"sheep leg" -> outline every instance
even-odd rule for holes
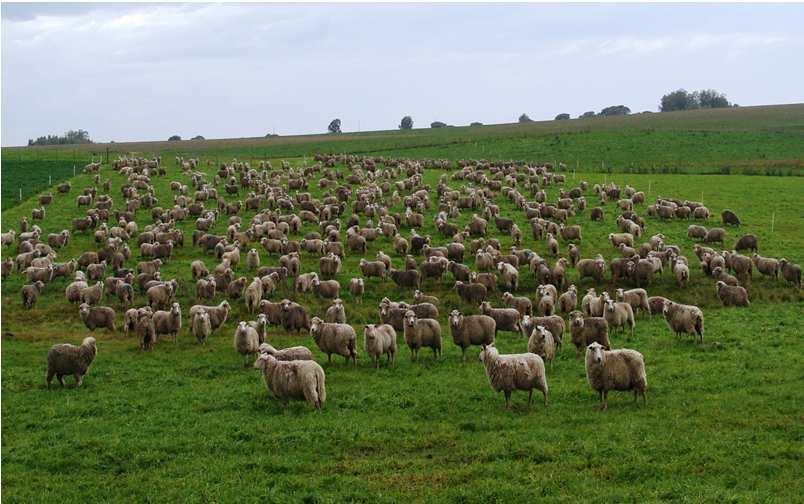
[[[532,395],[533,391],[534,390],[530,389],[528,395],[528,408],[532,407],[531,406],[532,400]]]
[[[511,408],[511,391],[507,390],[505,390],[504,393],[505,394],[506,408],[509,409]]]
[[[46,375],[46,384],[49,389],[53,377],[55,373],[55,372],[49,369]]]
[[[603,397],[603,401],[602,408],[603,410],[607,410],[608,407],[607,400],[608,391],[603,391],[602,393]]]
[[[75,379],[76,379],[76,383],[75,387],[77,388],[81,386],[83,378],[83,376],[82,375],[78,373],[74,373]]]
[[[543,390],[544,406],[547,407],[548,405],[548,397],[547,392]]]
[[[66,386],[64,382],[64,380],[63,375],[59,374],[56,375],[58,380],[62,386],[62,387]]]

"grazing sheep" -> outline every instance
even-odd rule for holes
[[[324,406],[326,398],[325,373],[319,364],[311,360],[304,360],[282,361],[277,359],[269,353],[261,353],[253,367],[262,369],[266,386],[276,399],[287,405],[289,400],[305,400],[313,407],[320,411]]]
[[[403,271],[399,270],[391,269],[388,274],[398,287],[415,288],[421,288],[421,276],[418,270],[407,270]]]
[[[25,285],[21,288],[22,305],[27,309],[32,309],[38,299],[39,295],[44,291],[45,285],[41,280],[36,280],[33,284]]]
[[[572,341],[576,349],[576,355],[580,355],[580,349],[586,347],[593,342],[599,343],[610,350],[610,343],[608,333],[608,324],[605,318],[601,317],[585,317],[580,311],[575,311],[570,314],[570,326]]]
[[[718,281],[716,285],[716,293],[718,298],[724,306],[750,306],[747,290],[743,287],[739,286],[731,286],[722,281]]]
[[[311,326],[309,314],[305,308],[297,303],[285,299],[282,302],[281,324],[286,331],[294,331],[299,332],[303,329],[309,331]]]
[[[487,294],[487,290],[484,285],[475,283],[469,284],[465,284],[460,281],[455,281],[455,288],[460,298],[465,302],[474,305],[478,305],[486,299]]]
[[[320,280],[317,278],[313,280],[313,292],[321,297],[331,299],[338,298],[340,294],[340,283],[336,280]]]
[[[357,303],[362,303],[362,299],[365,289],[364,280],[361,278],[351,278],[349,284],[349,290],[350,294],[354,297]]]
[[[436,297],[423,294],[420,290],[416,289],[414,292],[414,301],[417,303],[422,304],[426,303],[435,306],[439,305],[440,300]]]
[[[172,334],[175,344],[178,332],[181,328],[181,311],[179,303],[173,303],[170,311],[156,311],[153,315],[153,319],[155,334],[157,337],[161,334]]]
[[[539,325],[534,328],[528,341],[527,349],[529,353],[533,353],[540,356],[545,362],[552,363],[555,357],[556,347],[555,341],[551,333],[543,326]]]
[[[268,343],[262,343],[259,347],[259,352],[271,355],[280,361],[311,360],[313,360],[313,354],[307,347],[301,346],[289,347],[284,349],[278,350]]]
[[[75,346],[71,344],[61,344],[53,345],[48,352],[47,357],[48,366],[46,376],[46,384],[49,388],[54,375],[63,387],[64,385],[64,376],[69,375],[74,375],[76,382],[76,387],[80,387],[84,377],[87,373],[97,353],[97,347],[95,337],[85,337],[80,346]]]
[[[748,234],[743,236],[738,239],[734,247],[735,251],[750,250],[756,252],[758,249],[758,239],[756,235],[752,234]]]
[[[251,356],[259,352],[260,339],[259,334],[256,329],[252,327],[245,321],[240,321],[234,333],[233,340],[233,345],[236,352],[243,356],[244,362],[244,366],[248,366],[248,361]]]
[[[331,323],[337,323],[346,324],[346,316],[345,311],[342,300],[340,298],[336,298],[331,306],[326,310],[325,317],[325,321]]]
[[[508,306],[514,308],[519,312],[521,316],[528,315],[532,315],[532,302],[527,296],[521,296],[517,297],[509,292],[504,292],[502,295],[502,301]]]
[[[188,313],[188,316],[191,321],[198,313],[205,312],[209,314],[211,327],[211,331],[215,331],[228,320],[227,319],[231,310],[231,306],[226,299],[217,305],[212,306],[200,305],[195,305],[191,307]]]
[[[779,267],[783,277],[786,281],[795,285],[800,289],[802,285],[802,271],[801,266],[790,262],[787,259],[783,258],[779,260]]]
[[[528,406],[531,406],[533,389],[537,389],[543,392],[545,408],[548,404],[548,387],[543,359],[534,353],[500,355],[495,346],[484,346],[480,353],[479,357],[484,366],[492,390],[496,392],[502,391],[505,396],[506,408],[511,408],[511,393],[515,390],[528,390]]]
[[[81,319],[89,330],[92,331],[99,327],[103,327],[112,331],[116,331],[115,324],[115,312],[112,308],[103,306],[91,306],[86,303],[82,303],[79,308],[79,314]]]
[[[725,208],[721,214],[722,221],[724,225],[729,225],[740,226],[741,222],[739,218],[733,211],[726,209]]]
[[[487,315],[463,315],[457,310],[453,310],[450,314],[449,321],[453,342],[462,349],[462,360],[465,360],[465,352],[468,347],[472,345],[489,345],[493,343],[496,335],[497,325],[495,319]],[[515,313],[518,322],[519,313],[515,310],[511,309],[506,309]]]
[[[368,355],[372,358],[375,368],[379,368],[379,362],[380,358],[383,354],[387,354],[389,367],[394,363],[397,346],[396,331],[391,325],[387,324],[377,325],[373,324],[364,325],[364,348]]]
[[[759,254],[754,254],[751,259],[758,272],[762,275],[775,279],[778,279],[779,269],[780,271],[779,261],[774,258],[768,258],[757,255]]]
[[[679,304],[668,300],[664,305],[663,314],[666,322],[671,331],[677,336],[684,332],[698,338],[701,343],[703,342],[704,330],[704,315],[700,308],[696,306]]]
[[[623,333],[628,325],[631,331],[631,338],[634,334],[635,324],[633,309],[629,303],[621,302],[616,302],[611,299],[607,299],[604,308],[604,317],[609,327],[613,329],[619,328]]]
[[[516,267],[510,264],[503,262],[501,262],[497,265],[500,272],[502,282],[505,287],[511,291],[516,291],[518,284],[518,279],[519,273]]]
[[[372,277],[377,277],[381,279],[385,279],[387,268],[386,264],[382,261],[366,261],[365,259],[361,259],[359,265],[360,270],[363,276],[367,278]]]
[[[350,359],[356,364],[356,334],[354,328],[347,324],[335,323],[327,323],[315,316],[311,322],[309,332],[315,342],[321,351],[327,354],[328,362],[331,362],[331,356],[333,353],[344,356],[347,364]]]
[[[513,308],[493,308],[488,301],[485,301],[479,305],[480,314],[490,316],[496,322],[495,337],[496,335],[496,330],[503,330],[515,332],[520,332],[521,330],[520,325],[521,315],[519,311]]]
[[[194,335],[199,343],[205,344],[207,340],[213,331],[210,314],[204,310],[200,310],[193,316],[191,318],[190,330],[192,335]]]
[[[651,316],[655,314],[663,314],[664,306],[670,301],[666,298],[661,296],[652,296],[648,298],[648,304],[650,308],[650,312]]]
[[[197,279],[202,278],[209,276],[209,272],[206,266],[202,260],[196,260],[191,263],[191,273],[193,280]]]
[[[101,301],[103,292],[104,286],[103,282],[98,282],[91,287],[83,288],[80,292],[80,296],[79,298],[81,302],[91,305],[97,304]]]
[[[296,293],[305,293],[313,290],[313,282],[318,280],[318,274],[314,272],[307,273],[301,274],[296,277],[295,285],[294,285]]]
[[[585,363],[587,380],[591,388],[599,393],[601,401],[600,409],[607,409],[607,395],[610,390],[634,391],[635,402],[641,394],[646,405],[647,382],[643,355],[637,351],[628,349],[608,350],[596,342],[587,346]]]
[[[603,282],[606,266],[605,261],[601,255],[599,255],[593,259],[583,259],[579,260],[576,266],[579,276],[579,281],[587,277],[591,277],[597,282]]]
[[[428,347],[432,348],[434,358],[440,358],[442,351],[441,327],[437,320],[433,319],[418,319],[412,310],[407,310],[404,315],[403,322],[403,326],[404,338],[411,352],[411,360],[418,360],[418,352],[420,348]]]
[[[726,231],[722,228],[712,228],[707,231],[706,236],[702,239],[706,243],[720,242],[719,243],[723,244],[725,237]]]
[[[614,248],[618,248],[621,243],[626,245],[630,247],[634,247],[634,238],[633,234],[629,233],[612,233],[608,235],[608,238]]]
[[[620,288],[616,290],[616,297],[617,301],[628,303],[631,307],[634,313],[642,311],[648,315],[652,314],[648,296],[646,290],[641,288],[626,290]]]

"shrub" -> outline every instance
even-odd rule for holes
[[[521,123],[529,123],[534,121],[526,114],[524,112],[520,117],[519,115],[518,122]]]
[[[168,141],[179,141],[181,140],[181,136],[177,135],[173,135],[169,137]]]
[[[411,116],[406,115],[402,118],[398,128],[404,130],[411,130],[413,127],[413,120]]]
[[[567,113],[560,113],[562,114],[558,114],[555,118],[555,120],[566,120],[570,119],[570,115]]]
[[[341,119],[337,118],[331,121],[328,127],[328,131],[331,133],[341,133]]]

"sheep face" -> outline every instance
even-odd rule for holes
[[[602,364],[604,361],[604,348],[600,343],[594,342],[587,347],[587,360],[591,354],[592,361],[597,364]]]
[[[453,310],[450,314],[449,321],[451,327],[455,328],[459,328],[463,321],[464,316],[457,310]],[[489,304],[485,301],[481,307]]]
[[[411,327],[415,326],[416,322],[416,316],[414,312],[411,310],[407,310],[404,316],[404,324],[409,327]]]

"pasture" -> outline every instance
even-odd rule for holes
[[[347,251],[339,275],[348,322],[357,329],[359,354],[356,367],[335,356],[330,364],[308,336],[271,326],[266,337],[276,347],[307,345],[326,372],[328,401],[320,414],[301,401],[284,407],[268,395],[259,370],[244,368],[231,343],[238,320],[254,320],[241,299],[233,300],[229,320],[202,346],[187,331],[187,310],[197,302],[189,262],[201,258],[210,270],[219,262],[191,244],[195,217],[176,223],[186,241],[161,268],[162,279],[177,279],[184,324],[177,341],[159,340],[152,351],[140,352],[136,336],[122,336],[122,306],[112,297],[101,302],[116,309],[118,332],[97,330],[98,354],[81,388],[44,387],[47,351],[54,342],[78,344],[89,333],[63,292],[69,280],[59,278],[48,284],[32,311],[23,309],[19,298],[25,277],[16,271],[2,282],[2,487],[5,502],[62,501],[373,502],[433,501],[454,502],[508,502],[517,499],[616,501],[798,501],[802,492],[802,376],[804,348],[801,339],[802,292],[786,282],[753,275],[749,284],[750,308],[724,308],[715,296],[715,281],[703,274],[687,234],[688,220],[662,221],[645,213],[658,196],[703,202],[714,213],[705,226],[720,226],[720,211],[728,207],[741,217],[741,227],[727,227],[726,250],[744,233],[757,235],[760,254],[804,263],[804,180],[800,177],[642,173],[625,173],[625,167],[650,167],[648,159],[680,157],[685,167],[718,171],[727,164],[767,167],[780,158],[785,170],[800,170],[803,148],[800,114],[792,119],[782,114],[723,124],[723,116],[692,116],[713,133],[672,128],[647,115],[654,133],[605,126],[588,132],[544,132],[520,138],[500,125],[487,131],[413,132],[412,139],[372,140],[372,136],[326,140],[351,151],[410,157],[558,160],[567,164],[566,183],[544,185],[548,202],[556,202],[560,190],[587,181],[589,208],[599,205],[594,184],[630,185],[647,195],[647,204],[634,208],[647,222],[642,240],[660,232],[690,260],[690,284],[679,288],[668,268],[647,287],[648,293],[699,306],[707,317],[704,342],[672,335],[661,315],[638,315],[634,338],[612,332],[612,348],[635,348],[645,356],[648,383],[647,406],[635,405],[631,393],[610,393],[608,411],[599,411],[597,395],[586,382],[583,358],[576,355],[567,333],[555,361],[547,367],[550,404],[526,406],[526,392],[514,392],[512,410],[505,409],[502,394],[493,394],[474,346],[463,363],[446,321],[449,311],[479,312],[457,296],[449,272],[441,281],[425,279],[420,290],[437,298],[445,352],[437,361],[427,350],[413,363],[400,331],[396,366],[374,369],[363,351],[362,325],[379,321],[377,307],[383,297],[412,303],[412,289],[400,289],[388,279],[366,278],[366,292],[360,304],[346,290],[349,278],[360,277],[359,261],[385,251],[400,270],[404,262],[387,236],[368,242],[365,255]],[[617,230],[615,202],[603,203],[604,220],[590,221],[588,208],[566,220],[582,226],[581,257],[618,257],[606,237]],[[94,185],[92,174],[78,174],[68,195],[56,195],[40,225],[45,234],[71,228],[71,220],[87,211],[74,200],[83,188]],[[296,169],[308,167],[323,144],[289,141],[274,149],[268,139],[254,158],[270,157],[280,185],[288,186],[282,158]],[[458,171],[453,162],[449,169],[423,168],[422,183],[430,188],[430,205],[418,234],[431,236],[433,246],[452,242],[434,227],[440,178]],[[191,183],[169,150],[131,149],[142,156],[161,151],[167,175],[151,177],[161,207],[172,206],[171,181]],[[200,168],[210,183],[220,163],[253,157],[251,147],[214,145],[199,150]],[[544,240],[534,240],[524,212],[496,190],[492,201],[523,230],[522,245],[554,264]],[[289,281],[269,299],[293,299],[321,317],[330,303],[311,293],[295,294]],[[100,248],[90,232],[75,233],[55,259],[60,262]],[[13,228],[37,206],[35,198],[7,207],[4,193],[2,230]],[[122,208],[125,177],[103,163],[99,176],[110,181],[115,210]],[[500,331],[496,343],[502,354],[526,352],[527,340],[517,333]],[[572,267],[567,274],[582,296],[589,287],[615,294],[608,268],[604,282],[581,279]],[[527,266],[521,266],[518,294],[534,298],[538,282]],[[310,197],[321,200],[327,191],[316,186],[322,172],[313,170],[308,180]],[[613,173],[597,171],[601,148],[612,151]],[[319,271],[319,255],[303,252],[301,272]],[[514,243],[489,221],[489,237],[498,238],[504,254]],[[449,221],[463,227],[479,209],[462,211]],[[134,268],[141,257],[134,237],[126,267]],[[150,209],[135,213],[140,229],[152,222]],[[229,196],[220,184],[218,193],[229,202],[246,197],[248,189]],[[477,183],[450,179],[449,188],[464,191]],[[251,240],[266,266],[279,262]],[[210,233],[226,234],[227,218],[220,216]],[[17,243],[2,248],[3,259],[17,255]],[[306,222],[292,240],[320,228]],[[502,306],[500,287],[488,297],[493,306]],[[352,167],[339,161],[333,169],[348,176]],[[588,169],[571,170],[577,152]],[[253,277],[241,260],[234,275]],[[245,227],[258,212],[239,211]],[[388,209],[405,216],[401,200]],[[145,296],[137,290],[134,306],[146,304]],[[350,184],[338,179],[354,192],[368,183]],[[408,238],[412,230],[402,223],[399,231]],[[771,133],[772,124],[783,124],[783,131]],[[352,197],[341,220],[351,215]],[[211,305],[227,298],[219,292]],[[468,252],[463,262],[475,268]],[[389,182],[406,179],[403,171]]]

